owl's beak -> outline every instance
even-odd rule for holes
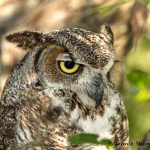
[[[100,104],[103,98],[104,90],[104,86],[103,82],[101,78],[97,78],[99,79],[95,79],[95,83],[93,84],[88,92],[88,96],[94,100],[95,100],[95,107],[98,107]]]

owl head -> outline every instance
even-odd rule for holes
[[[11,34],[7,36],[7,40],[17,43],[18,47],[22,47],[23,49],[28,50],[28,55],[32,55],[34,70],[34,72],[37,76],[38,80],[40,80],[44,87],[48,88],[52,87],[63,88],[71,90],[81,96],[81,95],[85,98],[81,98],[83,103],[88,104],[95,106],[98,106],[103,98],[104,93],[104,89],[107,81],[111,82],[110,75],[111,69],[114,63],[113,42],[113,35],[111,30],[108,25],[103,25],[101,28],[99,33],[96,33],[89,31],[77,28],[64,29],[54,30],[53,32],[46,34],[31,31],[27,31]],[[31,65],[31,63],[28,64]]]

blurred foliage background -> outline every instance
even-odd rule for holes
[[[15,65],[23,56],[25,52],[16,47],[14,44],[9,43],[5,40],[5,36],[10,33],[25,30],[38,30],[47,33],[56,28],[73,27],[78,27],[87,29],[95,32],[99,32],[100,25],[106,22],[110,25],[113,31],[114,35],[115,50],[116,56],[119,62],[116,64],[115,71],[115,82],[117,87],[123,96],[129,118],[130,134],[130,140],[133,144],[130,149],[137,149],[136,141],[141,141],[144,135],[150,128],[150,17],[149,13],[150,7],[149,0],[23,0],[0,0],[0,96],[5,83],[8,77]]]

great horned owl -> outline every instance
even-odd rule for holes
[[[48,34],[41,33],[37,32],[27,31],[11,34],[7,36],[7,40],[17,43],[19,47],[21,47],[28,52],[15,68],[7,82],[4,89],[0,103],[0,149],[7,150],[27,149],[32,150],[87,150],[102,150],[107,149],[103,146],[97,146],[88,144],[84,145],[73,145],[68,142],[68,136],[71,135],[82,132],[98,134],[100,139],[110,139],[115,145],[115,150],[128,149],[128,147],[122,146],[124,142],[128,142],[128,122],[122,99],[115,88],[112,76],[112,73],[115,60],[113,42],[113,35],[111,30],[108,25],[103,25],[101,28],[99,33],[95,33],[78,28],[64,29],[56,30]]]

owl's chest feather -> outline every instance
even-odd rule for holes
[[[110,134],[113,128],[113,123],[112,118],[117,116],[115,107],[119,105],[120,101],[116,101],[116,96],[113,97],[109,106],[106,105],[103,110],[101,110],[94,108],[93,109],[83,105],[80,103],[78,97],[74,95],[70,95],[70,93],[65,97],[61,97],[61,96],[55,93],[55,95],[51,94],[49,96],[51,97],[50,101],[50,105],[48,105],[49,98],[48,100],[47,98],[47,105],[43,105],[48,109],[45,109],[44,113],[38,115],[41,117],[34,120],[36,120],[39,118],[39,121],[31,123],[31,128],[29,127],[21,129],[22,128],[18,127],[17,134],[17,140],[19,145],[30,143],[34,142],[43,141],[43,143],[48,140],[49,142],[54,144],[49,146],[54,147],[61,145],[59,146],[65,146],[65,148],[68,144],[67,140],[68,136],[77,133],[82,132],[93,133],[98,134],[100,139],[106,138],[108,139],[112,139],[114,134]],[[35,132],[35,136],[33,137],[31,132]],[[35,111],[37,113],[36,109],[33,112],[32,118],[33,118]],[[38,129],[41,133],[37,133],[37,127],[39,127]],[[44,137],[41,137],[37,134],[40,134]],[[39,137],[41,138],[39,141]],[[50,93],[49,90],[48,93]]]

